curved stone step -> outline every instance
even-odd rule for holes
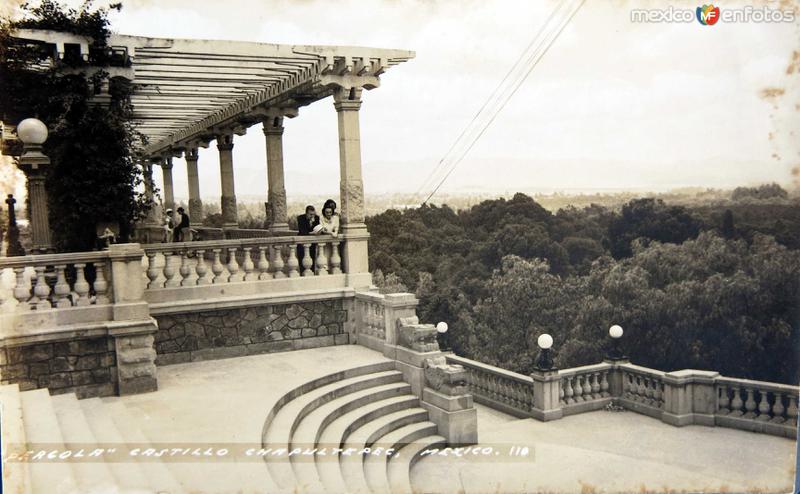
[[[378,420],[371,421],[352,431],[345,442],[343,449],[354,449],[360,451],[367,447],[371,447],[375,441],[386,434],[407,425],[427,421],[429,416],[427,410],[419,407],[415,407],[391,413]],[[363,456],[359,455],[343,456],[340,459],[339,465],[342,477],[349,492],[371,492],[365,480],[363,462]]]
[[[372,444],[373,450],[379,447],[384,450],[393,449],[397,453],[408,444],[425,437],[436,435],[437,427],[433,422],[425,421],[403,426],[384,435]],[[368,486],[373,492],[389,492],[390,488],[388,477],[388,462],[391,457],[384,454],[365,456],[363,460],[364,475]]]
[[[415,440],[398,450],[398,454],[392,457],[389,461],[387,468],[387,473],[390,490],[393,494],[405,494],[414,492],[410,480],[411,469],[415,463],[420,458],[419,454],[423,451],[430,448],[441,448],[445,447],[447,442],[445,438],[436,434],[432,434]]]
[[[126,441],[107,411],[105,404],[99,397],[80,400],[79,402],[88,423],[100,447],[117,448],[123,448],[127,450]],[[138,462],[132,459],[128,462],[113,462],[107,464],[113,476],[126,493],[153,492],[158,486],[149,484],[148,479]]]
[[[24,431],[28,443],[32,448],[64,451],[65,447],[58,420],[49,393],[47,389],[38,389],[21,393],[20,397],[22,405]],[[73,493],[78,490],[76,480],[72,469],[69,463],[57,461],[43,463],[31,462],[29,466],[32,491],[36,493],[48,493],[59,494]]]
[[[337,398],[318,407],[305,416],[294,432],[290,446],[290,451],[299,448],[316,448],[322,435],[329,425],[341,416],[353,411],[357,411],[363,407],[391,398],[405,398],[407,402],[411,389],[410,385],[401,381],[365,389]],[[290,458],[294,473],[300,487],[308,487],[309,492],[315,492],[320,491],[333,492],[334,485],[323,485],[315,464],[323,458],[316,456],[310,457],[313,461],[307,461],[308,457],[294,456]],[[333,448],[337,448],[342,440],[336,440],[335,444],[326,445],[328,453]]]
[[[61,431],[65,446],[77,454],[86,455],[83,459],[73,456],[71,465],[77,481],[79,489],[83,492],[91,492],[104,493],[119,492],[119,487],[107,464],[103,461],[91,461],[88,457],[89,453],[97,447],[97,441],[88,423],[75,393],[52,396],[53,407],[60,425]]]
[[[331,447],[345,449],[344,445],[348,436],[355,430],[370,422],[381,422],[384,417],[395,412],[418,407],[420,401],[416,396],[408,394],[384,399],[362,406],[357,409],[345,413],[328,424],[317,439],[317,444],[321,447]],[[352,492],[346,484],[339,464],[342,459],[354,456],[334,455],[317,457],[316,466],[318,475],[327,492]]]
[[[141,430],[131,425],[137,423],[131,419],[129,410],[119,401],[108,401],[101,399],[110,417],[123,436],[125,443],[131,447],[146,448],[151,446],[150,442]],[[141,456],[136,456],[137,462],[147,479],[151,487],[158,493],[178,494],[186,491],[164,463],[147,459]]]
[[[273,416],[262,438],[262,445],[266,448],[290,450],[290,445],[294,432],[305,416],[317,408],[337,398],[369,388],[400,382],[402,378],[402,373],[393,370],[354,376],[317,387],[310,387],[309,391],[298,395],[279,408],[276,413],[269,412]],[[264,458],[273,481],[282,488],[292,488],[295,484],[295,478],[289,457],[285,455],[268,455]]]
[[[26,440],[22,416],[22,406],[18,384],[0,386],[0,402],[2,406],[2,450],[4,457],[11,454],[16,455],[23,455],[27,449]],[[4,465],[2,484],[3,492],[14,494],[31,494],[30,474],[27,461],[13,462],[9,461]]]

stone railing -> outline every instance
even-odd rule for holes
[[[397,341],[397,328],[399,319],[414,315],[418,301],[414,295],[409,293],[382,294],[376,291],[357,291],[355,295],[355,314],[353,332],[353,341],[377,351],[387,353],[386,345],[395,345]]]
[[[611,400],[609,375],[612,368],[611,364],[603,363],[558,371],[558,376],[560,381],[559,392],[559,403],[565,416],[599,409],[607,405]]]
[[[178,243],[150,244],[144,246],[147,262],[148,289],[164,288],[261,280],[342,274],[342,265],[340,251],[341,241],[330,236],[286,236],[243,239],[239,240],[219,240]]]
[[[630,364],[621,364],[619,368],[622,382],[622,393],[618,401],[625,407],[641,413],[659,418],[664,409],[665,385],[663,381],[665,373],[660,371]]]
[[[449,354],[446,357],[448,364],[455,364],[463,366],[468,372],[467,384],[476,402],[518,417],[530,417],[534,401],[533,381],[531,377],[509,371],[476,361]]]
[[[715,386],[716,406],[714,410],[715,422],[718,425],[779,435],[784,435],[790,429],[795,429],[797,425],[798,411],[798,387],[765,382],[721,377],[715,380]]]
[[[357,332],[359,336],[366,336],[380,340],[385,342],[387,325],[386,318],[386,310],[384,306],[386,296],[376,292],[357,292],[356,297],[356,306]]]
[[[94,305],[106,305],[113,302],[113,291],[109,283],[111,273],[109,251],[27,256],[0,258],[0,270],[12,270],[14,274],[12,297],[4,297],[3,304],[4,308],[13,304],[17,312],[37,311]]]

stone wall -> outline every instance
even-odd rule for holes
[[[60,342],[51,342],[22,346],[0,348],[0,374],[3,384],[19,384],[20,391],[49,387],[51,394],[57,394],[75,392],[79,398],[116,395],[117,372],[115,351],[113,338],[104,336],[94,338]]]
[[[344,299],[250,307],[155,316],[159,327],[155,337],[157,355],[156,364],[161,365],[312,348],[349,343],[349,336],[345,330],[345,324],[348,320],[348,311]]]

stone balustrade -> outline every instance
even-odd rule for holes
[[[516,373],[476,361],[449,354],[446,357],[448,364],[455,364],[463,366],[468,372],[467,382],[469,390],[476,402],[518,417],[530,417],[533,406],[533,399],[534,393],[532,377]]]
[[[720,425],[781,435],[788,429],[793,429],[797,428],[798,408],[798,387],[765,382],[721,377],[715,380],[714,393],[716,400],[716,405],[714,409],[715,422]]]
[[[622,382],[622,393],[619,400],[625,407],[644,414],[659,417],[664,409],[665,385],[663,381],[665,373],[660,371],[626,363],[619,366]]]
[[[356,295],[356,306],[358,322],[357,327],[358,336],[366,336],[385,341],[387,324],[386,321],[386,311],[384,305],[386,298],[383,294],[372,292],[358,292]]]
[[[339,239],[326,235],[322,236],[285,236],[241,239],[235,240],[217,240],[177,243],[152,244],[144,246],[147,260],[146,269],[148,290],[204,285],[271,280],[275,279],[320,276],[343,273],[340,251],[343,242]]]
[[[611,387],[609,379],[612,365],[605,363],[598,364],[558,371],[559,383],[559,402],[565,416],[601,408],[607,405],[611,400]]]
[[[21,256],[17,257],[0,258],[0,270],[12,270],[14,275],[13,297],[3,298],[4,313],[12,304],[17,312],[38,311],[95,305],[107,305],[113,302],[113,291],[109,282],[111,274],[109,252],[93,252]]]

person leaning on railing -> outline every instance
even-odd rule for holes
[[[320,227],[320,219],[315,210],[314,205],[308,205],[305,210],[305,214],[297,216],[298,232],[300,236],[317,234]],[[316,258],[316,245],[311,245],[310,250],[310,254],[312,262],[311,270],[315,269],[314,263]],[[304,256],[304,248],[302,244],[298,244],[297,249],[297,256],[300,263],[301,263]]]

